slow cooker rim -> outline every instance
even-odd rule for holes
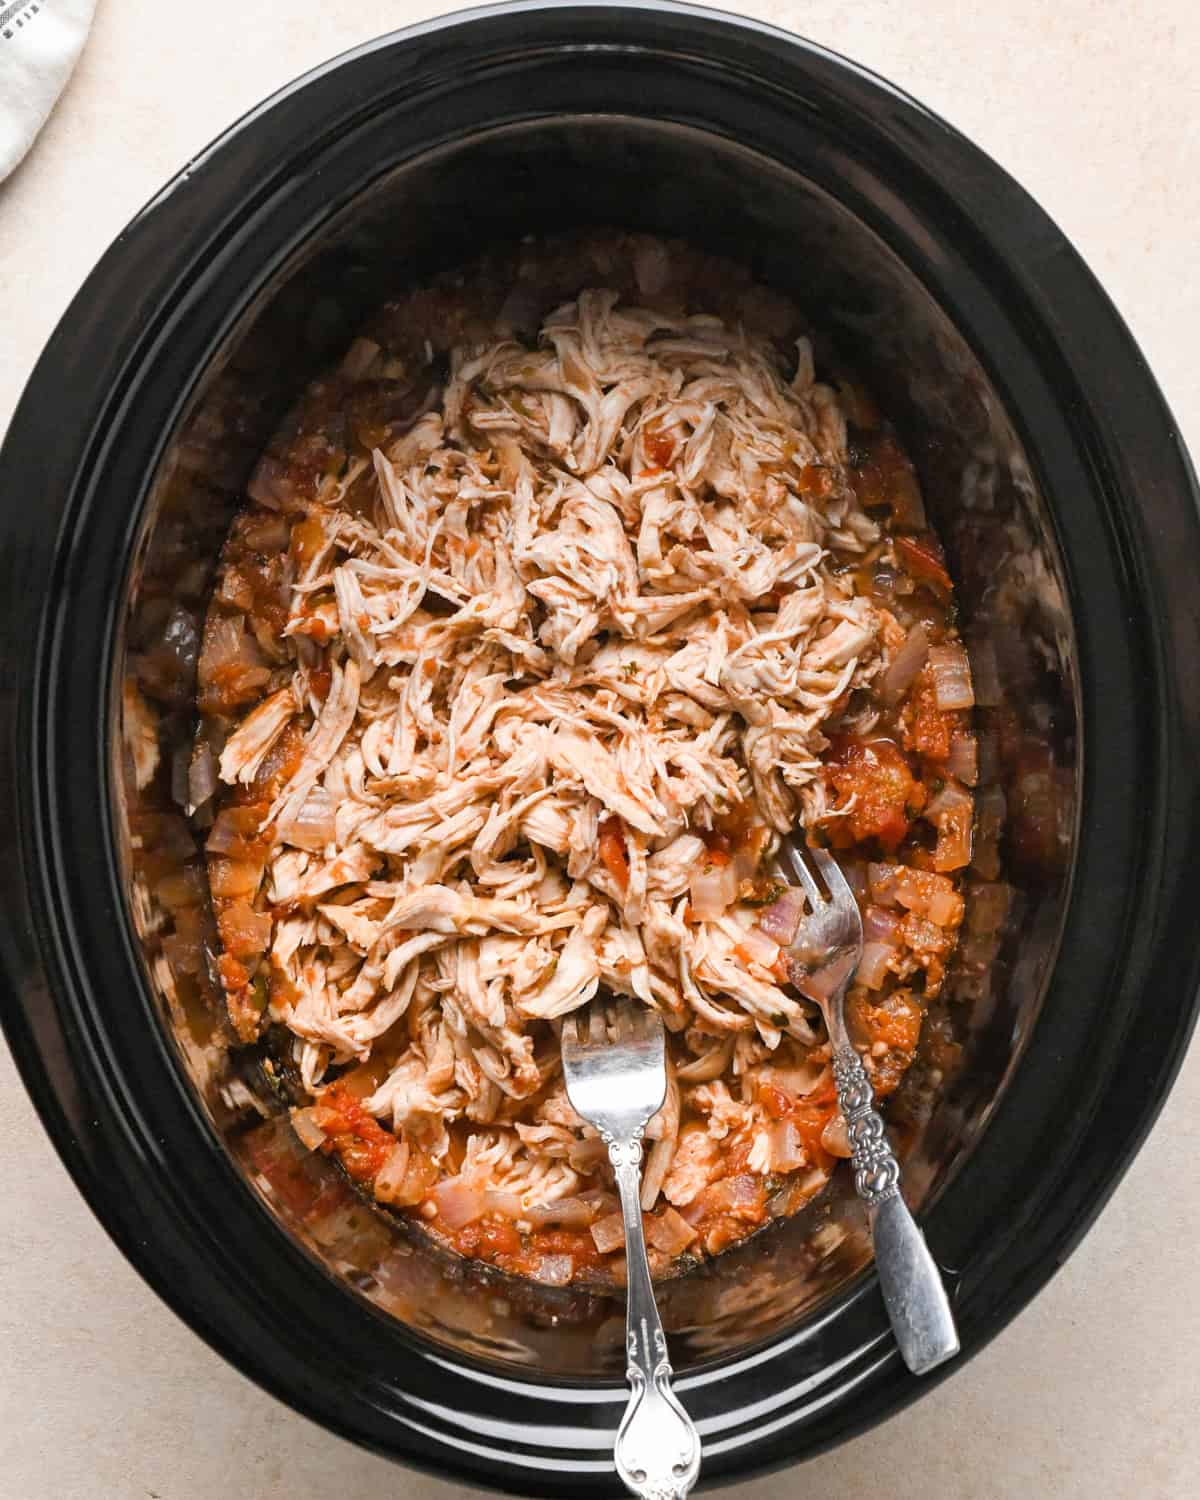
[[[456,25],[464,25],[480,16],[495,17],[506,16],[512,13],[509,7],[491,8],[482,12],[476,12],[467,17],[451,17],[437,23],[430,23],[424,27],[416,29],[417,33],[424,35]],[[86,315],[82,305],[89,292],[94,293],[96,287],[103,284],[103,272],[105,267],[109,262],[114,252],[109,255],[94,274],[64,319],[63,328],[67,327],[73,317],[77,322]],[[712,14],[701,11],[695,11],[689,8],[673,6],[632,6],[622,9],[627,19],[628,14],[634,12],[656,13],[660,11],[672,13],[678,13],[691,16],[703,16],[712,22],[717,19]],[[283,96],[277,96],[277,99],[264,106],[223,137],[220,143],[205,154],[204,160],[210,160],[216,152],[220,150],[220,145],[228,142],[242,130],[248,128],[253,121],[259,118],[277,104]],[[807,44],[799,43],[796,39],[790,38],[781,33],[772,33],[766,28],[755,26],[755,30],[770,36],[790,49],[796,49],[813,53],[819,53],[819,49],[808,48]],[[361,56],[365,53],[388,47],[404,41],[412,36],[414,32],[402,32],[383,39],[366,49],[361,49],[350,57]],[[164,1291],[161,1282],[161,1277],[149,1273],[144,1265],[139,1264],[141,1257],[137,1254],[130,1254],[130,1248],[127,1244],[122,1247],[139,1266],[142,1271],[158,1288],[174,1306],[177,1299],[168,1291]],[[63,1143],[63,1121],[56,1121],[51,1133],[55,1135],[56,1141],[65,1157],[74,1155],[69,1142]],[[1120,1169],[1136,1147],[1137,1141],[1127,1138],[1126,1143],[1127,1154],[1120,1163],[1118,1170],[1113,1173],[1108,1184],[1109,1188],[1114,1185]],[[157,213],[170,206],[174,194],[168,193],[160,196],[149,212]],[[24,1050],[23,1062],[28,1080],[37,1070],[37,1064],[30,1056],[28,1050]],[[80,1184],[101,1219],[106,1221],[107,1215],[93,1198],[94,1184],[91,1192],[81,1180]],[[1131,354],[1137,359],[1136,350],[1121,326],[1117,324],[1115,330],[1119,337],[1123,335],[1126,343],[1125,353],[1127,357]],[[40,366],[34,380],[39,381],[44,390],[48,377],[54,372],[48,367],[44,369]],[[317,75],[312,75],[307,79],[302,81],[284,92],[286,96],[290,96],[293,92],[301,90]],[[1181,1053],[1177,1045],[1166,1050],[1173,1055],[1173,1064],[1167,1071],[1173,1071],[1173,1067],[1177,1065]],[[13,1028],[19,1031],[20,1025],[20,1019],[13,1012],[8,1019]],[[586,10],[590,15],[612,9],[604,7],[585,7],[580,9]],[[1183,1028],[1174,1040],[1176,1044],[1181,1043],[1183,1036],[1183,1031],[1191,1017],[1182,1017],[1181,1020],[1185,1023]],[[80,1170],[76,1173],[78,1182],[81,1175],[87,1175],[82,1163],[77,1157],[76,1163]],[[531,13],[529,7],[515,7],[515,13],[519,15],[523,13],[527,16]],[[189,1321],[195,1323],[198,1311],[193,1307],[187,1314]],[[44,357],[43,366],[48,366],[48,362],[52,364],[51,353],[54,349],[54,341],[52,341],[51,351]],[[16,430],[25,414],[24,404],[13,429]],[[272,1388],[276,1388],[277,1372],[275,1378],[267,1377],[265,1383],[269,1384]],[[289,1391],[286,1398],[296,1404],[297,1400],[295,1391]],[[721,20],[720,25],[739,27],[740,23]],[[556,8],[560,16],[575,8],[569,7]],[[1160,420],[1164,418],[1169,422],[1169,417],[1164,408],[1159,413]],[[1152,1111],[1156,1112],[1157,1107],[1161,1100],[1156,1098],[1152,1103]],[[527,1481],[522,1481],[522,1492],[529,1493]],[[1147,1129],[1151,1119],[1144,1117],[1141,1123]],[[1017,1300],[1024,1301],[1031,1292],[1027,1292],[1024,1296],[1017,1295]],[[1183,475],[1183,489],[1188,485],[1186,471]],[[6,961],[12,956],[6,941]],[[1076,1234],[1082,1233],[1083,1225],[1079,1223]],[[211,1340],[220,1343],[220,1339],[213,1339],[212,1335],[204,1333]],[[1096,1201],[1093,1206],[1094,1210],[1098,1211],[1100,1203]],[[328,1413],[322,1413],[323,1420],[329,1421]],[[928,119],[933,119],[923,110],[921,115]],[[478,1478],[479,1474],[472,1470],[471,1477]],[[327,65],[329,69],[336,68],[339,64]],[[12,966],[6,963],[10,974],[13,972]],[[881,85],[894,94],[889,85]],[[324,75],[326,69],[318,70],[318,74]],[[1074,268],[1077,274],[1081,268],[1078,264]],[[69,1135],[71,1126],[67,1125],[65,1129]],[[1135,1133],[1140,1137],[1141,1132],[1135,1129]],[[910,1391],[909,1395],[915,1395],[917,1391]],[[1043,1270],[1042,1279],[1048,1274]],[[44,1102],[38,1099],[40,1108]],[[535,12],[542,8],[533,7]],[[183,187],[182,180],[177,186]],[[991,1321],[996,1324],[995,1316]],[[42,1109],[45,1118],[46,1110]],[[960,141],[961,146],[967,144]],[[974,152],[974,147],[968,149]],[[1000,1321],[1006,1320],[1001,1317]],[[18,1050],[15,1045],[14,1050]]]

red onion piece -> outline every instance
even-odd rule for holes
[[[592,1237],[597,1250],[602,1254],[609,1254],[624,1245],[623,1217],[619,1211],[598,1220],[590,1226]]]
[[[247,487],[248,497],[261,505],[272,510],[295,508],[298,499],[294,484],[289,476],[287,468],[277,460],[265,455],[259,462]]]
[[[325,1142],[327,1138],[324,1132],[315,1121],[315,1113],[312,1108],[292,1110],[290,1118],[293,1129],[303,1145],[310,1151],[318,1150]]]
[[[889,965],[897,950],[893,943],[874,941],[864,943],[863,952],[855,977],[855,982],[873,990],[880,989],[889,971]]]
[[[287,834],[287,843],[314,853],[319,853],[335,839],[335,814],[332,799],[328,791],[322,787],[317,787],[310,792]]]
[[[956,731],[951,737],[950,755],[946,763],[949,774],[969,786],[975,786],[978,780],[978,752],[976,739],[973,733]]]
[[[762,1191],[760,1179],[748,1174],[740,1174],[733,1177],[722,1179],[707,1189],[704,1195],[706,1206],[709,1211],[724,1212],[743,1207],[756,1207],[760,1204]]]
[[[675,1208],[669,1206],[659,1215],[647,1216],[644,1221],[646,1238],[650,1244],[669,1256],[677,1256],[696,1239],[696,1232]]]
[[[735,867],[731,860],[721,865],[710,859],[704,859],[690,880],[690,902],[693,914],[698,920],[712,920],[722,915],[736,898],[739,882]]]
[[[574,1196],[551,1203],[530,1208],[522,1216],[536,1228],[554,1225],[566,1228],[579,1229],[588,1228],[597,1214],[594,1205]]]
[[[777,1122],[771,1126],[768,1138],[771,1172],[788,1173],[808,1164],[808,1157],[799,1132],[793,1121],[785,1119]]]
[[[923,623],[918,623],[909,632],[905,641],[878,682],[877,695],[884,704],[891,706],[901,701],[924,665],[929,651],[928,634]]]
[[[804,895],[798,888],[790,887],[759,914],[758,927],[769,939],[783,947],[790,945],[794,940],[805,911]]]
[[[821,1142],[824,1149],[834,1156],[849,1159],[852,1153],[846,1120],[842,1114],[838,1113],[831,1118],[822,1131]]]
[[[975,702],[969,660],[965,649],[958,644],[929,648],[928,656],[937,707],[944,711],[970,708]]]
[[[398,1141],[374,1179],[373,1188],[375,1195],[383,1201],[393,1201],[403,1188],[408,1174],[411,1153],[407,1142]]]
[[[970,887],[967,924],[971,934],[988,935],[1002,931],[1007,922],[1013,894],[1012,888],[1008,884],[979,882]]]
[[[868,887],[871,900],[878,905],[893,906],[897,905],[896,892],[896,882],[902,867],[892,864],[872,862],[868,867]]]
[[[339,372],[344,377],[353,381],[359,381],[367,375],[380,351],[380,346],[369,338],[359,337],[354,340],[342,361]]]
[[[894,911],[874,905],[868,905],[863,914],[864,941],[898,945],[902,918]]]
[[[486,1208],[484,1191],[460,1177],[453,1177],[438,1183],[433,1189],[431,1195],[438,1208],[440,1218],[447,1228],[455,1230],[475,1221],[482,1216]]]
[[[959,783],[948,779],[942,790],[926,807],[921,815],[938,829],[938,839],[933,861],[936,871],[946,871],[962,868],[971,862],[971,856],[974,798]]]

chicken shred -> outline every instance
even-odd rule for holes
[[[591,289],[547,314],[532,349],[502,333],[453,346],[443,384],[431,386],[417,417],[311,493],[297,492],[279,666],[262,701],[231,723],[219,763],[222,782],[260,800],[273,937],[261,960],[270,996],[262,1016],[290,1030],[303,1083],[317,1093],[332,1068],[381,1060],[363,1106],[455,1182],[519,1199],[523,1212],[574,1199],[599,1170],[595,1134],[570,1110],[557,1077],[556,1024],[603,988],[662,1010],[678,1048],[667,1108],[651,1130],[644,1207],[687,1208],[720,1173],[721,1141],[738,1134],[761,1142],[770,1123],[754,1090],[734,1081],[770,1060],[798,1071],[824,1036],[814,1008],[742,945],[737,914],[698,916],[689,897],[719,823],[739,813],[775,834],[828,816],[823,768],[830,722],[890,664],[893,618],[855,588],[850,570],[884,535],[849,483],[847,424],[832,390],[815,382],[808,346],[789,365],[772,344],[729,322],[623,303],[613,290]]]

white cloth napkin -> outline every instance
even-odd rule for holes
[[[70,77],[90,30],[96,0],[0,0],[0,180],[4,179],[25,155]]]

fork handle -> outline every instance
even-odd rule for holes
[[[942,1279],[922,1233],[900,1193],[900,1168],[888,1142],[883,1119],[875,1109],[873,1089],[856,1049],[846,1045],[836,1050],[832,1067],[840,1106],[847,1123],[856,1191],[867,1207],[874,1247],[876,1267],[888,1315],[902,1357],[913,1374],[924,1374],[958,1353],[960,1346],[954,1320]]]
[[[632,1392],[617,1435],[614,1454],[617,1471],[629,1491],[643,1500],[683,1500],[691,1491],[700,1470],[700,1441],[695,1427],[670,1387],[672,1373],[665,1337],[656,1304],[645,1245],[640,1200],[640,1140],[608,1141],[609,1156],[613,1165],[623,1214],[627,1257],[627,1378]]]

